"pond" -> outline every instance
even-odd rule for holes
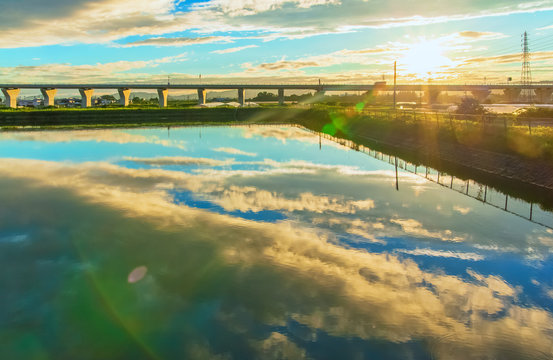
[[[232,127],[194,127],[0,133],[0,326],[0,359],[362,359],[544,359],[553,357],[553,214],[480,185],[450,177],[350,143],[341,144],[294,126],[240,126]]]

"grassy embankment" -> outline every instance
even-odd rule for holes
[[[36,127],[42,129],[66,129],[112,127],[162,126],[175,125],[221,124],[227,124],[246,121],[255,121],[262,112],[264,121],[276,121],[282,110],[275,107],[251,108],[240,109],[229,107],[208,108],[186,107],[188,108],[170,107],[162,109],[156,106],[131,106],[123,107],[57,109],[56,108],[36,110],[28,109],[0,109],[0,129],[5,130],[15,130],[23,128]],[[302,109],[288,109],[287,113],[300,113]]]
[[[381,108],[369,113],[357,107],[315,106],[308,108],[267,106],[252,108],[171,108],[143,107],[88,109],[0,110],[0,127],[5,130],[35,127],[42,129],[155,126],[245,124],[279,124],[290,123],[302,125],[310,129],[353,141],[401,158],[418,165],[426,165],[461,178],[470,178],[531,202],[541,203],[549,208],[553,207],[553,191],[543,186],[545,182],[539,177],[550,176],[547,168],[553,170],[553,128],[534,126],[530,135],[526,122],[504,126],[503,122],[484,122],[452,117],[445,114],[434,114],[423,117],[412,113],[390,113]],[[518,172],[529,172],[513,178],[509,176],[511,164]],[[481,162],[488,162],[488,168],[478,168]],[[522,164],[531,168],[522,167],[520,171],[516,169]],[[489,151],[494,156],[485,156]]]
[[[378,111],[367,113],[358,111],[354,107],[346,108],[332,108],[318,109],[323,113],[319,116],[306,117],[297,122],[308,128],[351,140],[388,154],[395,155],[414,164],[428,166],[463,179],[472,179],[496,188],[515,197],[522,198],[529,202],[539,203],[549,209],[553,209],[553,127],[533,126],[530,133],[527,123],[523,120],[509,123],[490,118],[483,122],[471,116],[465,119],[444,114],[427,114],[426,119],[419,114],[398,112],[396,117],[394,113]]]

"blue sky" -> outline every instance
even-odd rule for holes
[[[391,77],[393,61],[398,60],[399,81],[427,81],[455,83],[478,82],[505,82],[508,76],[520,80],[520,36],[525,31],[529,33],[534,81],[553,81],[553,0],[525,2],[507,0],[481,1],[452,0],[447,2],[385,0],[231,0],[184,1],[180,0],[92,1],[88,0],[44,2],[33,0],[16,1],[3,0],[0,16],[0,83],[32,82],[105,82],[113,81],[146,82],[166,82],[169,75],[173,83],[194,83],[202,73],[202,82],[314,82],[320,78],[326,82],[371,82]]]

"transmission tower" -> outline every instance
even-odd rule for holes
[[[529,102],[533,102],[533,90],[529,87],[532,85],[532,81],[530,63],[530,55],[527,32],[525,31],[521,36],[522,58],[521,83],[522,86],[521,97],[524,101]]]

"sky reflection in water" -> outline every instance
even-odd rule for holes
[[[324,140],[319,150],[319,137],[294,127],[206,127],[190,128],[0,133],[0,259],[4,267],[0,280],[0,358],[78,358],[225,359],[270,358],[388,358],[392,359],[545,358],[553,357],[553,288],[551,255],[553,231],[402,171],[399,175],[400,190],[396,192],[394,166]]]

